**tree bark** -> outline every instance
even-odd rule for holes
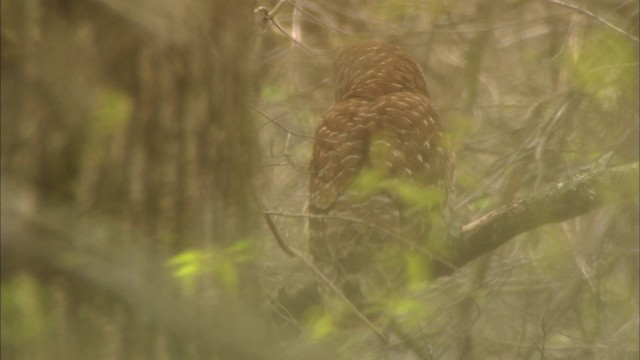
[[[456,255],[450,256],[442,255],[446,261],[438,263],[435,272],[437,276],[447,275],[472,260],[495,249],[516,236],[546,224],[561,222],[586,213],[601,206],[623,201],[638,201],[638,163],[634,163],[607,168],[600,163],[595,163],[574,174],[571,174],[535,193],[502,206],[477,219],[462,226],[459,233],[454,235],[450,242],[450,248],[443,252]]]

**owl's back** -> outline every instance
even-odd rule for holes
[[[309,245],[316,264],[338,280],[373,269],[386,262],[402,262],[398,256],[411,244],[418,244],[427,238],[431,222],[429,212],[420,199],[412,199],[411,191],[419,195],[422,188],[435,187],[446,193],[451,179],[451,158],[440,119],[431,107],[425,80],[420,68],[410,57],[397,47],[382,43],[367,43],[344,50],[336,62],[335,102],[322,117],[316,133],[316,140],[310,165],[309,200]],[[382,277],[394,278],[396,274],[387,274]]]

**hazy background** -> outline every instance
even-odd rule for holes
[[[294,317],[296,308],[283,302],[282,293],[294,293],[314,278],[300,260],[287,257],[275,244],[253,196],[255,191],[267,210],[282,213],[274,219],[286,242],[306,252],[304,208],[307,196],[307,168],[318,118],[333,102],[332,61],[343,46],[365,40],[384,40],[397,44],[413,55],[424,69],[436,111],[444,119],[457,155],[456,208],[461,224],[573,172],[611,151],[613,165],[638,161],[638,2],[623,0],[591,0],[567,3],[552,0],[396,1],[51,0],[1,0],[2,327],[1,356],[7,359],[382,359],[411,359],[417,355],[404,343],[382,344],[365,326],[342,324],[346,309],[330,299],[324,312]],[[436,359],[634,359],[638,358],[638,201],[629,199],[562,223],[544,226],[518,237],[488,255],[392,304],[390,309],[414,341]]]

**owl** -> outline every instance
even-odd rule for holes
[[[386,288],[401,282],[405,272],[403,255],[428,242],[433,214],[442,211],[451,188],[453,156],[448,144],[442,122],[433,109],[423,72],[415,60],[398,47],[387,43],[371,42],[349,47],[340,54],[335,64],[335,82],[334,103],[321,117],[316,133],[312,156],[309,167],[309,249],[317,266],[342,286],[344,291],[361,293],[362,276]]]

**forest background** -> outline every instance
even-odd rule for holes
[[[638,2],[627,0],[514,0],[242,1],[204,0],[1,0],[2,337],[1,356],[7,359],[409,359],[638,359]],[[445,121],[457,157],[455,209],[461,226],[518,199],[544,194],[571,181],[599,179],[586,194],[596,200],[583,207],[550,197],[549,208],[566,205],[566,216],[481,249],[449,275],[422,283],[387,306],[399,329],[384,341],[364,322],[343,323],[352,311],[338,295],[326,293],[324,311],[301,311],[295,297],[319,279],[302,257],[290,257],[274,242],[274,233],[264,220],[265,212],[287,245],[306,256],[307,169],[318,119],[333,101],[332,62],[342,47],[370,39],[395,43],[417,58],[425,72],[435,109]]]

